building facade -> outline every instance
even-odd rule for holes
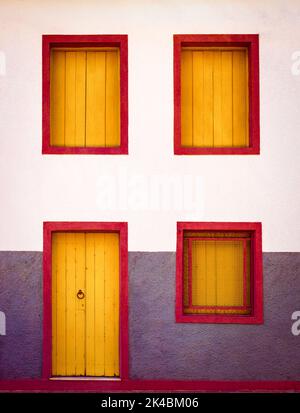
[[[0,262],[0,389],[94,389],[98,390],[181,389],[299,389],[300,375],[298,321],[300,285],[299,192],[299,116],[298,91],[300,84],[299,6],[292,0],[261,3],[187,1],[183,5],[178,1],[151,2],[145,0],[109,2],[25,2],[1,2],[0,73],[1,201]]]

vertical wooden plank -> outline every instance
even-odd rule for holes
[[[56,267],[56,299],[57,311],[56,334],[56,374],[59,376],[63,376],[67,374],[66,365],[66,287],[66,254],[65,233],[57,233],[52,235],[55,239],[55,248],[57,248],[56,255],[57,264]],[[55,330],[52,331],[55,333]],[[53,298],[55,294],[54,292]]]
[[[184,285],[183,292],[184,295],[183,300],[184,306],[187,307],[189,303],[189,277],[188,270],[189,266],[188,259],[188,240],[186,239],[185,238],[183,242],[184,260],[184,268],[183,281]]]
[[[71,146],[75,146],[76,117],[76,52],[66,52],[66,85],[65,108],[65,146],[69,147]]]
[[[51,130],[50,135],[50,144],[53,146],[65,146],[65,74],[65,52],[61,51],[52,51],[51,56],[51,69],[50,92],[50,118],[51,116],[50,126]]]
[[[213,124],[214,134],[214,147],[222,147],[223,143],[222,134],[222,78],[222,56],[220,50],[215,50],[213,56],[214,61],[213,64],[213,82],[214,86],[213,91],[213,118],[214,126]]]
[[[231,243],[227,242],[219,242],[220,246],[220,249],[222,249],[223,259],[223,275],[222,273],[223,281],[223,301],[224,305],[229,306],[235,305],[233,303],[235,296],[235,273],[236,269],[234,267],[234,249]]]
[[[86,316],[85,312],[86,308],[86,299],[85,276],[85,233],[75,233],[75,257],[76,261],[75,264],[76,266],[75,271],[76,280],[75,278],[76,304],[76,315],[75,313],[76,321],[75,329],[76,333],[75,338],[76,342],[75,347],[76,353],[75,358],[76,362],[75,371],[76,376],[85,376],[85,345],[86,339],[85,334],[85,320]],[[85,295],[83,299],[77,299],[77,293],[80,289]]]
[[[114,290],[116,282],[116,273],[118,272],[119,252],[117,247],[118,243],[117,234],[108,233],[104,235],[105,237],[105,309],[105,376],[110,377],[116,375],[115,367],[118,347],[117,340],[118,342],[118,334],[116,338],[116,330],[115,325],[118,324],[118,317],[116,313],[116,307],[114,301]]]
[[[114,376],[120,376],[120,368],[119,351],[120,353],[119,344],[119,327],[120,321],[119,321],[120,301],[119,297],[120,287],[120,253],[119,238],[119,234],[110,234],[112,239],[111,244],[112,244],[111,257],[111,261],[113,265],[112,269],[113,293],[113,308],[114,314],[113,337],[113,342],[114,364]]]
[[[65,233],[66,241],[66,376],[75,375],[76,353],[75,346],[76,348],[76,320],[75,316],[76,306],[76,290],[75,277],[76,271],[75,262],[76,258],[75,245],[75,233]]]
[[[193,146],[193,51],[183,51],[182,49],[181,54],[181,142],[182,146],[185,146],[189,147]]]
[[[232,145],[232,98],[232,51],[221,51],[222,67],[222,122],[222,131],[223,129],[222,138],[222,146],[227,147]]]
[[[216,295],[216,259],[215,255],[216,245],[215,247],[216,241],[207,241],[206,244],[206,302],[208,306],[217,306]]]
[[[192,305],[206,306],[206,287],[207,289],[206,280],[207,275],[206,260],[206,243],[202,241],[193,241],[192,244]]]
[[[105,92],[106,69],[106,57],[105,52],[93,52],[89,51],[87,54],[87,87],[86,94],[87,92],[86,101],[86,146],[88,147],[105,146],[106,115],[105,114],[105,98],[106,90]]]
[[[75,130],[75,146],[80,147],[85,147],[85,134],[86,126],[85,122],[86,110],[86,51],[76,51],[76,73],[75,96],[76,105],[75,110],[75,119],[76,123]]]
[[[203,141],[202,145],[205,147],[214,147],[214,133],[213,126],[214,128],[213,113],[214,106],[213,101],[213,67],[214,59],[213,61],[214,52],[209,51],[205,51],[203,54],[203,104],[202,111],[204,115],[203,118]]]
[[[233,123],[233,146],[238,147],[244,147],[249,145],[248,126],[248,112],[247,108],[248,94],[247,76],[246,57],[246,50],[237,50],[233,52]]]
[[[226,274],[228,273],[228,269],[227,265],[228,265],[226,258],[226,253],[224,250],[223,246],[219,240],[217,243],[216,241],[216,264],[217,272],[216,270],[217,282],[217,305],[220,306],[228,305],[228,302],[226,300]]]
[[[243,257],[242,248],[235,241],[231,242],[217,242],[217,246],[218,284],[218,305],[231,306],[243,306],[243,295],[242,284],[241,282],[243,278]]]
[[[244,278],[243,271],[244,273],[243,246],[243,242],[235,241],[232,242],[233,258],[232,283],[233,284],[232,291],[232,306],[243,306],[244,302],[243,297],[243,284]]]
[[[86,303],[86,376],[95,376],[95,244],[94,233],[86,233],[86,298],[87,296]]]
[[[192,51],[193,59],[193,91],[192,95],[193,99],[193,113],[192,117],[193,125],[193,146],[196,147],[205,146],[204,127],[204,120],[206,112],[205,104],[204,99],[204,52],[200,51]]]
[[[57,234],[53,232],[52,237],[52,375],[55,376],[57,375],[57,283],[58,261],[58,249]]]
[[[94,233],[95,253],[95,286],[94,317],[95,321],[94,325],[95,343],[94,368],[95,372],[95,376],[105,376],[105,369],[106,353],[109,353],[113,350],[109,347],[106,347],[105,343],[106,341],[106,323],[112,322],[107,317],[105,305],[106,295],[106,290],[105,286],[106,282],[106,277],[105,256],[106,252],[105,247],[105,233]]]
[[[106,115],[106,126],[105,147],[114,147],[120,145],[120,73],[119,54],[119,50],[114,51],[110,51],[106,52],[106,105],[105,109]]]
[[[250,306],[252,304],[251,301],[251,241],[249,240],[247,241],[246,242],[246,250],[247,252],[246,259],[247,279],[247,300],[246,305]]]

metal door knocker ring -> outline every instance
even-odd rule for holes
[[[83,299],[85,296],[84,292],[80,289],[77,293],[77,298],[79,299]]]

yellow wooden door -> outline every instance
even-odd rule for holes
[[[58,232],[52,234],[52,376],[80,376],[119,377],[119,234],[113,233]]]

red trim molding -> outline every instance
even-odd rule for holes
[[[43,134],[42,149],[43,154],[112,154],[128,154],[128,35],[43,35],[42,40],[42,63],[43,67],[42,72],[42,103],[43,107],[42,112],[42,130]],[[102,47],[107,46],[120,48],[120,118],[121,122],[120,135],[121,143],[119,147],[58,147],[50,145],[50,53],[52,47],[90,47],[88,46]]]
[[[262,236],[261,223],[219,222],[177,222],[177,240],[176,263],[176,308],[175,310],[176,322],[183,323],[212,323],[259,324],[263,324],[263,283],[262,260]],[[205,231],[212,232],[217,231],[221,232],[228,231],[247,231],[251,233],[251,300],[252,310],[250,315],[191,314],[184,314],[183,297],[183,262],[184,256],[183,251],[184,231]]]
[[[171,392],[175,391],[198,392],[287,392],[291,391],[300,392],[300,381],[189,381],[161,380],[131,380],[115,382],[79,381],[34,380],[18,380],[0,381],[0,392],[68,392],[97,392],[101,393],[116,392],[144,391],[155,392]]]
[[[207,155],[211,154],[218,155],[234,154],[238,155],[251,154],[260,154],[259,101],[259,36],[256,34],[239,34],[229,35],[219,34],[183,35],[174,35],[174,131],[174,154],[181,155]],[[237,147],[211,148],[185,147],[181,145],[181,48],[184,46],[218,46],[222,47],[231,46],[243,46],[248,48],[249,74],[249,134],[250,146],[241,148]]]
[[[42,375],[43,379],[47,380],[51,377],[52,365],[52,297],[51,288],[52,270],[51,266],[52,258],[52,232],[82,231],[87,232],[118,232],[120,237],[120,376],[121,380],[128,380],[128,360],[129,356],[128,339],[128,240],[128,234],[127,223],[123,222],[44,222],[43,271],[43,352]],[[102,383],[107,383],[102,380],[100,385],[98,380],[98,386],[101,388]]]

